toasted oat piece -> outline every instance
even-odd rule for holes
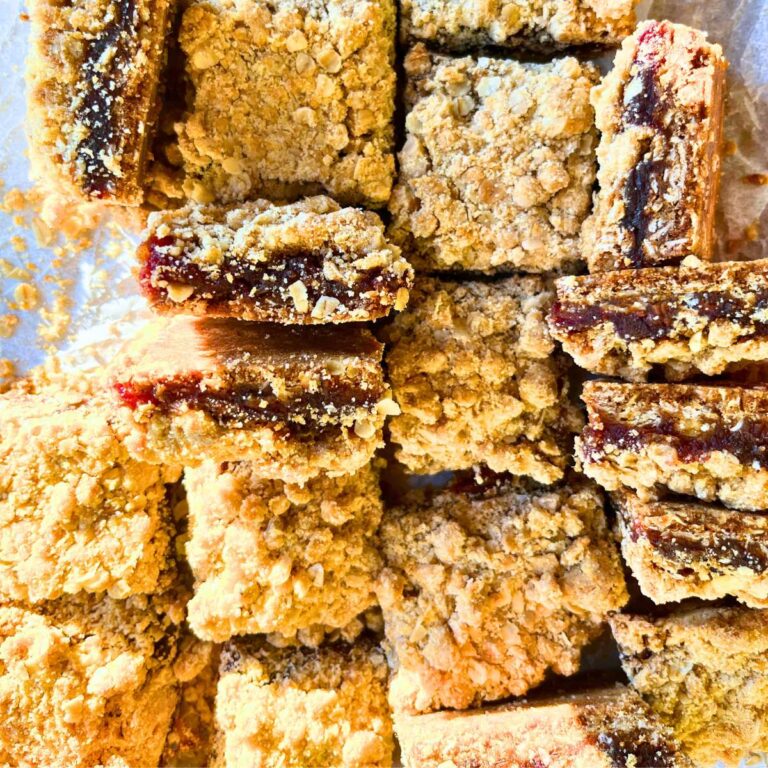
[[[669,728],[654,716],[636,693],[626,687],[618,686],[550,697],[540,697],[526,701],[467,711],[450,711],[396,718],[395,727],[405,768],[499,768],[531,768],[535,766],[558,768],[692,768],[692,763],[681,751]]]
[[[677,500],[643,501],[631,492],[619,491],[611,496],[617,510],[622,552],[640,585],[642,592],[657,604],[678,601],[691,597],[716,599],[731,595],[753,608],[768,607],[768,515],[732,510],[719,506]]]
[[[28,61],[28,132],[33,172],[56,191],[88,199],[135,205],[143,201],[143,175],[157,111],[156,98],[165,58],[165,40],[170,22],[172,3],[168,0],[29,0],[28,5],[32,25],[31,52]]]
[[[375,320],[405,306],[414,273],[396,246],[387,243],[382,222],[375,213],[342,207],[327,197],[317,196],[292,205],[274,205],[264,200],[233,206],[193,206],[151,214],[144,240],[138,251],[141,289],[155,311],[163,313],[234,317],[247,320],[293,324],[322,324]]]
[[[546,282],[538,277],[513,277],[495,283],[473,282],[458,283],[427,278],[418,279],[407,311],[398,316],[385,334],[391,345],[386,359],[394,396],[403,412],[390,423],[392,441],[401,445],[395,455],[412,470],[424,473],[467,468],[482,462],[494,470],[529,475],[544,483],[560,480],[569,459],[571,435],[580,429],[581,415],[567,397],[566,358],[556,353],[544,319],[553,295]]]
[[[680,380],[701,373],[712,376],[722,373],[731,365],[748,362],[752,363],[768,361],[768,259],[750,262],[691,263],[687,266],[615,271],[580,277],[563,277],[556,281],[557,298],[548,317],[551,333],[580,366],[590,371],[638,381],[643,381],[654,366],[663,366],[667,379]]]
[[[403,0],[401,4],[401,35],[404,40],[412,39],[433,42],[451,49],[465,49],[471,46],[491,45],[538,50],[549,50],[584,44],[616,44],[632,32],[636,22],[634,8],[638,0],[503,0],[498,3],[468,3],[461,0]]]
[[[179,478],[179,468],[150,465],[130,457],[112,420],[112,411],[92,379],[74,375],[64,384],[37,388],[23,381],[0,396],[0,600],[15,600],[33,603],[79,592],[107,592],[116,598],[155,591],[169,555],[173,521],[165,486]]]
[[[173,670],[178,653],[177,637],[184,606],[150,603],[144,596],[122,601],[91,595],[81,595],[44,603],[32,607],[6,603],[0,606],[0,760],[5,765],[56,768],[94,768],[98,766],[157,766],[177,699],[177,679]]]
[[[324,471],[334,476],[351,473],[367,463],[381,442],[381,430],[386,414],[398,410],[388,395],[381,366],[382,347],[365,329],[358,327],[342,331],[331,328],[304,329],[226,319],[177,317],[151,324],[111,366],[111,379],[120,418],[128,432],[126,443],[133,453],[149,461],[161,462],[171,459],[192,467],[206,460],[219,462],[249,460],[261,476],[302,483]]]
[[[399,178],[389,205],[393,218],[389,232],[396,243],[402,246],[417,270],[454,270],[542,272],[574,267],[580,259],[579,230],[589,211],[591,190],[594,183],[596,132],[588,93],[599,77],[596,68],[570,57],[544,64],[522,64],[512,60],[464,57],[459,59],[432,54],[420,43],[406,57],[407,92],[406,141],[399,155]]]
[[[386,702],[387,668],[384,655],[379,648],[366,641],[353,645],[338,643],[316,649],[272,647],[254,638],[230,643],[223,649],[216,705],[217,748],[212,768],[249,768],[257,764],[263,768],[306,768],[310,766],[332,766],[336,768],[389,768],[392,764],[393,742],[391,716]]]
[[[732,766],[752,753],[768,751],[768,612],[743,608],[705,608],[682,610],[665,618],[649,619],[638,616],[617,615],[611,619],[611,626],[622,656],[622,664],[632,683],[660,718],[672,727],[685,752],[691,756],[697,765],[709,766],[721,760]]]
[[[188,107],[175,126],[178,141],[167,149],[167,158],[183,173],[182,194],[198,202],[234,202],[261,196],[271,199],[285,199],[325,191],[344,203],[382,206],[388,200],[394,175],[393,118],[396,78],[393,66],[396,13],[394,0],[283,0],[278,4],[265,0],[191,0],[183,7],[178,41],[184,57],[184,74],[192,95]]]
[[[597,124],[602,136],[597,152],[599,189],[593,214],[585,223],[582,234],[585,259],[591,272],[679,264],[689,253],[710,261],[712,253],[714,216],[720,170],[726,60],[719,45],[707,43],[705,33],[667,21],[641,22],[634,35],[625,40],[610,73],[591,93]]]
[[[585,473],[610,491],[626,486],[636,489],[642,498],[653,498],[655,492],[663,488],[709,501],[718,500],[735,509],[760,511],[768,508],[768,388],[674,384],[623,384],[591,380],[585,384],[582,397],[587,406],[589,423],[576,443],[576,455]]]
[[[393,671],[389,700],[396,712],[416,713],[444,708],[462,708],[515,695],[522,695],[542,681],[549,669],[566,676],[578,671],[581,649],[599,634],[606,616],[626,603],[627,595],[618,553],[606,526],[601,492],[586,480],[546,489],[530,482],[490,475],[478,483],[468,478],[426,500],[417,497],[400,508],[386,510],[380,531],[381,549],[385,562],[376,590],[383,613],[388,654]]]
[[[196,580],[195,594],[188,607],[189,622],[197,636],[222,642],[236,634],[275,633],[290,637],[302,629],[343,627],[376,602],[372,586],[381,563],[373,539],[383,512],[377,474],[370,465],[352,475],[335,479],[319,477],[303,487],[262,479],[254,466],[246,462],[225,465],[209,462],[196,469],[187,469],[185,476],[190,519],[190,537],[185,550]]]

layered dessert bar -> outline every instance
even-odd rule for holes
[[[460,0],[403,0],[401,7],[401,33],[404,39],[424,40],[451,49],[465,49],[472,46],[493,45],[538,50],[548,50],[583,44],[616,45],[633,30],[635,23],[634,0],[503,0],[497,3],[467,3]]]
[[[392,442],[399,444],[396,457],[415,472],[427,473],[486,464],[494,470],[525,474],[543,483],[558,481],[568,463],[572,434],[581,428],[581,415],[567,397],[566,357],[556,353],[545,320],[553,295],[547,283],[539,277],[514,277],[491,283],[475,281],[460,283],[427,278],[417,280],[408,309],[384,332],[390,344],[386,360],[393,393],[403,413],[390,422]]]
[[[177,682],[173,669],[178,651],[177,635],[183,609],[171,614],[162,613],[144,597],[118,601],[87,594],[39,604],[34,607],[5,603],[0,608],[0,760],[3,765],[61,768],[91,768],[95,766],[157,766],[177,699]]]
[[[709,264],[687,261],[683,266],[614,271],[579,277],[563,277],[556,281],[556,299],[549,317],[551,333],[580,366],[592,372],[643,381],[655,366],[663,367],[667,379],[680,380],[700,373],[711,376],[723,373],[730,365],[768,361],[768,260]]]
[[[212,768],[250,768],[256,764],[265,768],[304,768],[308,766],[333,766],[337,768],[390,768],[394,749],[391,718],[386,699],[387,667],[384,655],[378,647],[366,641],[353,645],[338,643],[316,649],[298,648],[275,648],[255,638],[227,644],[222,653],[216,708],[217,748]]]
[[[737,765],[741,759],[768,749],[768,612],[744,608],[703,607],[679,611],[664,618],[648,619],[639,616],[617,615],[610,622],[621,652],[622,664],[632,683],[662,720],[672,727],[685,752],[691,756],[697,765],[710,766],[721,760],[730,765]]]
[[[395,726],[405,768],[536,768],[540,766],[548,768],[692,768],[693,764],[682,752],[670,729],[654,716],[637,694],[626,686],[609,687],[466,711],[448,711],[397,718]]]
[[[28,132],[33,173],[56,192],[81,198],[136,205],[143,201],[143,177],[157,112],[156,97],[165,60],[165,42],[173,5],[169,0],[32,0],[27,4],[32,25],[28,73]]]
[[[252,461],[256,474],[300,483],[320,473],[349,474],[367,463],[381,442],[381,430],[386,414],[398,410],[388,395],[381,366],[382,347],[366,329],[356,326],[341,332],[328,327],[306,329],[225,319],[178,316],[150,324],[111,366],[111,385],[118,405],[117,414],[127,431],[126,444],[135,455],[153,462],[176,461],[192,467],[206,460],[222,462],[243,460]]]
[[[524,64],[511,60],[488,58],[454,58],[433,54],[419,43],[405,56],[406,87],[406,141],[399,155],[399,179],[390,202],[392,217],[390,233],[418,270],[526,271],[535,272],[572,268],[580,261],[579,231],[590,209],[590,197],[595,175],[596,130],[588,93],[599,77],[596,68],[570,57],[543,64]]]
[[[393,673],[389,698],[395,712],[416,713],[445,708],[462,708],[525,693],[540,683],[549,671],[568,676],[579,670],[581,649],[598,636],[607,615],[625,605],[627,594],[618,552],[606,525],[601,492],[591,483],[581,480],[548,489],[516,478],[482,475],[478,481],[469,473],[446,490],[407,500],[402,506],[386,510],[380,530],[381,550],[385,563],[376,586],[384,618],[386,646]]]
[[[715,599],[731,596],[752,607],[768,607],[768,518],[765,514],[731,510],[724,507],[680,500],[644,501],[627,491],[618,491],[612,497],[617,510],[622,552],[644,594],[658,604],[679,601],[692,597]]]
[[[633,35],[625,40],[610,73],[592,93],[597,125],[602,135],[597,153],[599,190],[595,200],[595,210],[583,228],[583,253],[591,272],[679,264],[689,253],[708,261],[712,256],[714,215],[720,171],[726,61],[719,45],[707,43],[705,33],[667,21],[649,21],[641,23]]]
[[[718,500],[734,509],[760,511],[768,508],[768,388],[674,384],[624,384],[591,380],[585,384],[582,397],[587,407],[589,422],[576,444],[576,455],[585,473],[608,490],[616,490],[623,486],[634,488],[645,499],[664,489],[710,501]]]
[[[317,196],[292,205],[274,205],[264,200],[234,206],[192,205],[177,210],[151,213],[144,239],[138,250],[140,289],[157,313],[236,317],[247,320],[291,324],[318,324],[376,320],[406,305],[413,272],[397,247],[386,242],[383,223],[375,213],[342,207],[327,197]]]
[[[23,381],[0,396],[0,600],[36,602],[79,592],[107,592],[115,598],[155,591],[169,555],[172,532],[172,518],[165,485],[179,478],[178,468],[151,465],[131,458],[112,422],[112,409],[96,391],[95,380],[74,375],[64,385],[38,387]]]
[[[264,0],[190,0],[182,11],[178,41],[184,58],[184,75],[192,98],[176,126],[177,142],[166,151],[166,156],[183,173],[183,196],[199,202],[232,202],[260,196],[279,200],[324,191],[344,202],[383,206],[389,197],[394,171],[392,124],[396,78],[393,65],[396,16],[394,0],[286,0],[277,4]]]
[[[381,562],[373,539],[383,512],[377,474],[371,466],[341,478],[316,478],[303,487],[261,478],[250,462],[221,464],[210,462],[186,471],[185,478],[191,531],[185,551],[196,580],[195,594],[188,607],[188,619],[197,636],[221,642],[236,634],[277,633],[289,637],[313,628],[342,628],[375,603],[373,585]]]

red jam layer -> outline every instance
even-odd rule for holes
[[[235,385],[226,390],[203,389],[200,385],[200,378],[189,377],[183,380],[161,380],[146,383],[120,382],[113,386],[122,403],[133,410],[147,404],[166,414],[188,409],[203,411],[222,427],[243,428],[269,425],[295,433],[313,433],[333,427],[355,415],[360,408],[373,409],[382,395],[382,391],[363,390],[351,383],[332,379],[326,382],[323,390],[318,392],[305,392],[285,400],[276,397],[270,387],[244,384]]]
[[[690,463],[706,460],[713,452],[722,451],[734,455],[743,465],[756,466],[761,469],[768,468],[768,423],[744,421],[739,429],[733,430],[722,424],[712,425],[709,430],[694,436],[685,435],[679,432],[673,423],[665,422],[653,427],[631,427],[617,422],[605,420],[601,426],[587,426],[582,433],[582,444],[589,459],[593,461],[603,459],[606,446],[612,446],[621,450],[638,453],[648,444],[663,442],[674,447],[681,462]]]
[[[331,245],[326,250],[286,249],[272,254],[268,263],[257,263],[239,259],[227,260],[218,270],[204,269],[183,254],[174,256],[168,252],[168,247],[177,243],[174,237],[152,238],[145,244],[147,255],[139,276],[143,293],[152,303],[171,302],[165,286],[169,283],[195,288],[191,301],[204,300],[211,312],[226,310],[231,303],[245,304],[267,310],[276,316],[284,313],[286,308],[284,292],[293,282],[300,281],[306,286],[308,302],[313,305],[323,296],[335,298],[351,309],[363,306],[374,314],[383,314],[387,311],[375,297],[361,297],[362,293],[374,293],[380,295],[394,295],[402,285],[402,280],[380,268],[366,270],[354,284],[325,279],[323,265],[330,251],[338,253]]]

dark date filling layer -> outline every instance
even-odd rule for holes
[[[768,468],[768,422],[743,421],[738,429],[730,429],[727,425],[717,424],[695,435],[682,434],[672,422],[664,422],[652,427],[631,427],[615,421],[603,420],[602,426],[587,426],[582,433],[582,445],[589,460],[598,461],[605,455],[607,445],[630,452],[639,452],[647,444],[663,442],[672,446],[683,463],[691,463],[705,460],[714,452],[721,451],[729,453],[736,457],[742,465],[748,465],[762,469]]]
[[[672,745],[655,734],[646,730],[639,728],[616,733],[606,732],[600,733],[597,738],[597,743],[608,756],[614,768],[626,768],[631,765],[659,768],[675,768],[677,751]],[[630,758],[636,759],[630,763]]]
[[[687,535],[684,531],[663,531],[643,526],[639,521],[631,525],[630,536],[633,542],[644,537],[654,549],[667,559],[684,567],[680,569],[681,576],[692,575],[693,571],[685,566],[690,566],[696,563],[703,563],[710,569],[732,569],[745,568],[755,573],[762,573],[768,570],[768,541],[764,544],[724,532],[716,532],[709,534],[706,540]]]
[[[116,193],[118,178],[106,163],[103,155],[105,148],[118,149],[125,139],[117,120],[117,109],[125,108],[119,100],[120,85],[133,64],[139,32],[140,20],[135,0],[118,0],[114,4],[114,17],[104,31],[93,39],[87,49],[82,69],[82,81],[85,91],[76,111],[76,119],[89,128],[88,135],[78,144],[77,153],[85,168],[84,192],[97,199],[109,198]]]
[[[653,156],[650,138],[644,151],[646,155],[630,172],[625,182],[623,192],[626,212],[621,222],[622,227],[631,235],[631,243],[624,255],[631,267],[674,265],[686,256],[690,248],[691,217],[684,205],[678,205],[673,212],[665,201],[668,186],[667,175],[667,159]],[[683,113],[675,106],[673,95],[659,91],[659,72],[664,62],[664,48],[672,44],[673,30],[662,22],[651,26],[640,35],[633,65],[633,75],[629,82],[637,86],[632,96],[625,103],[621,119],[625,125],[651,128],[662,140],[662,145],[667,148],[677,136],[684,142],[691,116]],[[680,241],[673,248],[669,248],[661,255],[649,252],[645,246],[651,222],[658,217],[658,208],[665,209],[673,215],[658,244]],[[691,63],[693,68],[704,66],[708,63],[699,55]],[[704,119],[707,114],[701,114],[698,119]]]
[[[324,383],[323,391],[305,392],[284,400],[276,397],[268,383],[262,386],[242,384],[220,391],[202,388],[200,377],[189,377],[182,380],[161,380],[147,383],[121,382],[113,386],[123,404],[134,410],[144,405],[151,405],[162,413],[169,414],[185,409],[202,411],[223,427],[245,428],[269,425],[292,434],[317,434],[325,430],[336,429],[342,423],[354,417],[361,408],[373,410],[383,394],[380,388],[364,390],[352,383],[333,379]]]
[[[195,288],[191,300],[204,300],[210,312],[226,310],[233,302],[244,303],[277,311],[285,308],[284,291],[294,282],[301,281],[306,288],[308,301],[311,307],[323,296],[334,298],[349,308],[364,307],[370,311],[385,314],[387,310],[375,296],[361,296],[362,292],[393,296],[404,283],[396,275],[385,273],[381,267],[365,271],[354,284],[329,280],[324,276],[323,265],[329,254],[340,256],[341,252],[330,244],[322,249],[287,248],[270,254],[271,263],[259,263],[233,259],[225,262],[220,269],[204,269],[184,255],[171,255],[167,249],[176,243],[175,237],[151,238],[144,246],[146,257],[140,273],[140,283],[144,294],[153,303],[167,302],[173,304],[164,285],[170,283]]]
[[[611,323],[619,337],[626,341],[645,339],[661,340],[675,336],[676,318],[688,309],[711,322],[722,319],[750,328],[749,334],[743,336],[742,340],[768,336],[768,321],[753,319],[756,314],[768,316],[768,290],[748,294],[744,297],[735,297],[723,291],[708,291],[670,296],[661,301],[651,302],[641,308],[636,307],[639,297],[620,299],[589,306],[557,302],[553,305],[550,316],[556,328],[566,333],[576,334],[592,328],[602,323]]]

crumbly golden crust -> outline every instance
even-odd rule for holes
[[[677,264],[690,253],[708,261],[712,254],[714,214],[720,170],[725,71],[727,66],[721,47],[707,42],[705,33],[666,21],[641,22],[633,36],[626,38],[610,72],[591,94],[598,127],[602,134],[597,153],[599,190],[593,215],[585,222],[583,232],[584,256],[591,272],[623,268]]]
[[[112,423],[110,406],[95,394],[93,381],[73,376],[63,388],[20,384],[0,396],[0,551],[0,595],[5,599],[36,602],[78,592],[108,592],[113,598],[155,591],[169,554],[172,526],[165,485],[179,478],[179,470],[132,460]]]
[[[414,273],[398,248],[385,240],[383,223],[375,213],[342,207],[326,196],[316,196],[291,205],[275,205],[263,200],[232,206],[188,206],[177,210],[151,213],[143,242],[138,251],[141,289],[157,313],[237,317],[246,320],[292,324],[318,324],[372,321],[406,305]]]
[[[189,606],[189,622],[198,636],[222,642],[236,634],[277,633],[287,636],[315,627],[342,628],[376,602],[372,586],[381,563],[373,540],[382,512],[377,473],[369,466],[354,474],[336,479],[320,477],[303,487],[262,479],[252,465],[244,462],[223,466],[210,462],[196,469],[187,469],[185,479],[190,518],[190,538],[185,551],[196,579],[195,595]]]
[[[561,478],[569,459],[571,433],[578,431],[582,420],[577,408],[568,401],[565,358],[555,352],[544,318],[553,296],[545,281],[538,277],[512,278],[493,283],[473,282],[457,283],[427,278],[417,280],[408,309],[384,332],[391,345],[386,360],[394,396],[403,413],[390,421],[392,441],[400,445],[396,457],[414,471],[427,473],[450,469],[463,469],[482,462],[495,470],[529,475],[541,482],[553,482]]]
[[[485,44],[532,49],[551,49],[583,44],[616,44],[632,32],[635,22],[634,6],[638,0],[503,0],[493,3],[456,0],[404,0],[401,4],[401,35],[404,40],[411,39],[435,42],[451,49],[461,49]]]
[[[183,171],[183,195],[198,202],[231,202],[261,195],[275,200],[324,190],[343,202],[384,205],[389,197],[394,171],[392,122],[395,86],[394,55],[395,11],[393,0],[289,0],[278,5],[262,0],[244,3],[233,0],[192,0],[183,11],[179,35],[192,102],[176,126],[178,141],[166,154]]]
[[[549,317],[550,331],[580,366],[590,371],[637,381],[644,380],[654,366],[663,366],[667,380],[681,380],[700,373],[713,377],[737,363],[762,362],[768,359],[768,260],[707,264],[690,259],[683,266],[614,271],[579,277],[563,277],[556,281],[557,297]]]
[[[157,765],[177,698],[173,663],[177,655],[178,616],[159,613],[146,598],[133,597],[126,601],[83,595],[41,604],[33,608],[10,604],[0,605],[0,762],[5,765],[48,766],[52,768],[83,768]]]
[[[165,59],[165,41],[173,5],[167,0],[30,0],[28,7],[32,24],[31,51],[28,61],[28,131],[33,172],[55,190],[80,197],[134,205],[141,203],[144,168],[156,113],[156,96]]]
[[[768,751],[768,612],[739,608],[701,608],[654,620],[635,616],[617,615],[610,622],[622,655],[622,663],[633,684],[658,715],[673,728],[684,749],[698,765],[708,766],[719,760],[735,765],[751,753]]]
[[[650,499],[663,488],[709,501],[718,501],[736,509],[757,511],[768,510],[768,434],[765,421],[768,410],[768,388],[747,389],[742,387],[671,384],[622,384],[603,381],[590,381],[585,384],[582,397],[587,406],[589,422],[575,446],[576,458],[586,474],[611,491],[626,486],[636,489],[641,498]]]
[[[486,492],[442,492],[430,500],[386,511],[380,530],[381,548],[385,563],[377,585],[377,595],[383,611],[388,653],[393,671],[389,700],[395,711],[413,713],[450,707],[460,708],[523,693],[540,683],[549,669],[566,676],[578,671],[581,648],[597,635],[607,614],[626,603],[627,594],[618,554],[605,523],[602,494],[593,484],[584,482],[547,489],[517,482]]]
[[[692,768],[692,764],[675,741],[670,728],[657,719],[634,691],[623,686],[607,688],[468,711],[441,712],[396,718],[395,727],[405,768],[534,768],[541,765],[550,768],[649,768],[656,766],[667,768]]]
[[[299,328],[222,319],[178,316],[151,324],[112,365],[112,388],[118,405],[117,415],[127,432],[126,445],[136,455],[152,462],[171,459],[193,467],[204,461],[251,461],[262,476],[302,483],[324,471],[337,477],[365,466],[380,443],[385,416],[398,410],[389,397],[381,366],[382,347],[365,329]]]
[[[548,64],[522,64],[509,60],[469,57],[457,59],[431,54],[423,45],[416,45],[405,58],[409,112],[406,118],[407,139],[399,155],[399,179],[389,205],[393,218],[389,232],[418,270],[452,269],[485,271],[518,270],[537,272],[573,267],[580,259],[579,230],[588,213],[595,172],[595,129],[589,93],[598,76],[596,68],[568,57]]]
[[[732,595],[747,605],[757,608],[768,608],[768,517],[764,514],[730,510],[719,506],[677,501],[643,501],[630,492],[620,491],[611,496],[617,510],[622,552],[643,593],[658,604],[679,601],[692,597],[712,600]]]
[[[219,648],[187,636],[181,641],[179,656],[174,665],[174,670],[179,681],[178,700],[173,714],[160,761],[161,768],[200,768],[209,764],[212,752],[215,727],[214,718],[215,697],[218,680]]]
[[[364,641],[356,645],[336,644],[313,650],[302,648],[276,649],[256,639],[228,644],[222,653],[221,674],[217,695],[216,720],[218,730],[216,759],[212,768],[249,768],[256,765],[266,768],[305,768],[310,765],[328,768],[391,768],[393,747],[391,716],[386,701],[387,669],[384,655],[379,648]]]

